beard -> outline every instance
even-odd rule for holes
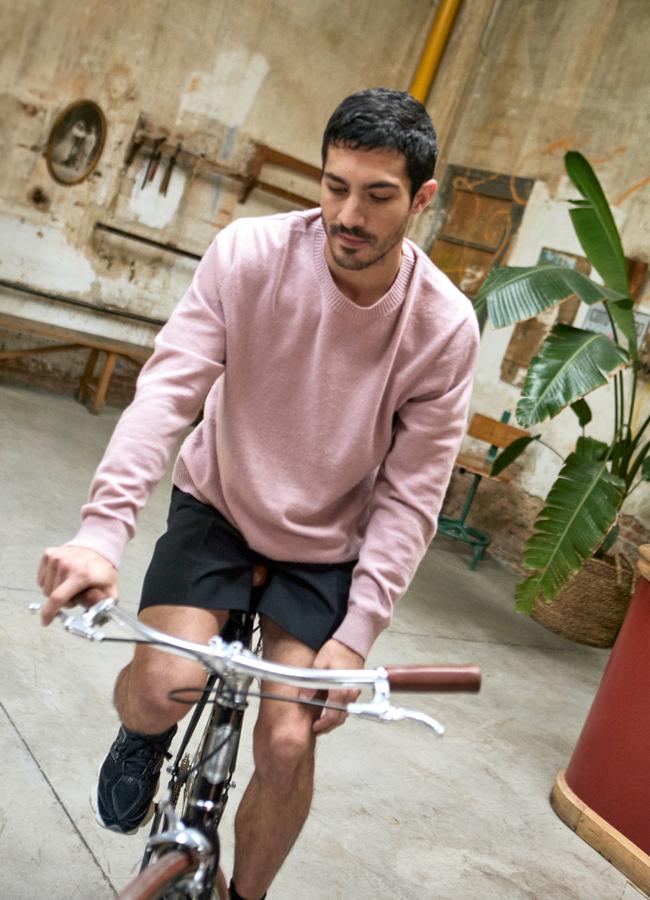
[[[382,261],[388,253],[401,243],[406,233],[409,220],[409,216],[388,236],[380,241],[377,236],[358,228],[349,229],[339,225],[329,225],[323,216],[323,223],[331,255],[337,265],[346,270],[359,271],[370,267]],[[338,233],[365,240],[367,244],[359,248],[337,248],[334,243],[334,238]],[[367,256],[361,254],[365,252],[369,252]]]

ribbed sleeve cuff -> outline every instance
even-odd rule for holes
[[[77,533],[66,545],[77,546],[92,550],[106,559],[117,569],[120,564],[123,553],[130,536],[126,526],[118,520],[99,516],[88,516],[83,519],[82,525]]]
[[[332,637],[357,653],[365,660],[368,655],[373,644],[381,632],[388,626],[389,622],[371,615],[368,612],[352,605],[348,610],[346,617]]]

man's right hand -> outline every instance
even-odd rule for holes
[[[81,547],[65,545],[46,549],[40,563],[37,580],[47,600],[41,611],[42,625],[49,625],[61,608],[79,603],[89,606],[107,597],[117,598],[117,570],[109,561],[95,551]]]

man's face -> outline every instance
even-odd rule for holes
[[[362,270],[382,261],[392,252],[399,259],[401,252],[401,243],[407,229],[410,216],[425,207],[435,188],[435,183],[425,199],[419,190],[412,202],[405,158],[399,151],[380,149],[354,149],[329,145],[321,182],[321,208],[331,257],[339,267],[349,270]]]

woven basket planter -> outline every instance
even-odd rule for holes
[[[550,604],[539,600],[533,608],[532,618],[549,630],[576,642],[597,647],[609,647],[613,645],[631,600],[635,578],[634,567],[627,557],[620,553],[600,559],[591,558]]]

